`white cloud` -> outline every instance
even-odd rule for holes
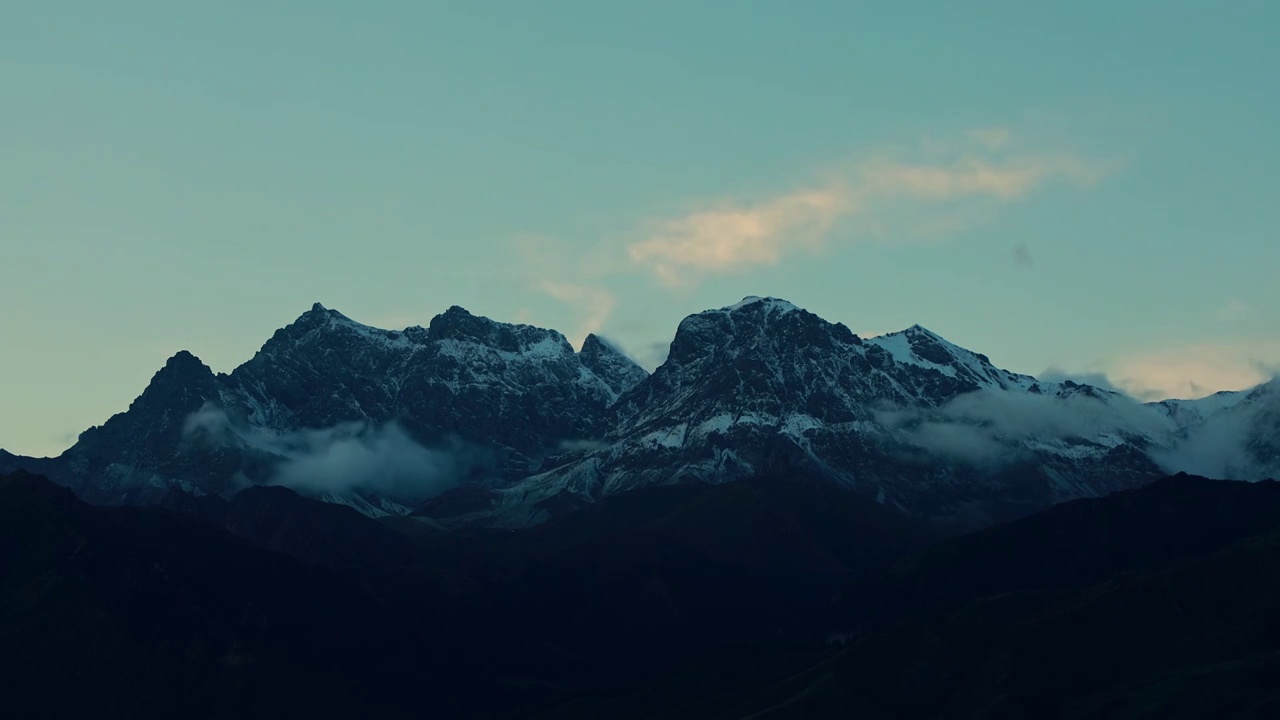
[[[1108,398],[1105,402],[1091,396],[1079,395],[1064,398],[999,390],[984,390],[960,395],[935,411],[905,411],[880,413],[878,419],[899,430],[901,437],[917,447],[965,462],[986,463],[1016,460],[1022,453],[1015,443],[1031,438],[1094,438],[1119,432],[1137,431],[1150,437],[1162,437],[1175,429],[1168,418],[1150,408],[1124,396]]]
[[[948,161],[908,162],[881,155],[841,173],[835,180],[752,202],[723,202],[677,217],[657,222],[646,236],[628,245],[628,257],[634,265],[648,270],[661,282],[669,286],[686,285],[702,276],[776,264],[789,252],[818,250],[840,221],[856,215],[868,219],[868,227],[883,235],[887,232],[874,217],[876,211],[909,203],[913,227],[927,227],[928,209],[952,209],[957,201],[985,199],[1006,202],[1020,199],[1055,179],[1085,186],[1098,182],[1109,170],[1101,164],[1063,154],[1026,154],[996,159],[969,152]],[[975,131],[974,141],[988,148],[997,140],[1007,143],[1007,132]],[[951,227],[958,216],[951,214],[944,227]]]
[[[194,440],[220,446],[250,448],[276,457],[278,461],[268,484],[285,486],[308,495],[380,494],[400,502],[417,503],[452,487],[470,468],[488,461],[487,453],[454,441],[441,448],[427,449],[414,440],[395,422],[379,425],[363,422],[348,422],[321,429],[278,430],[237,423],[221,408],[207,404],[184,420],[184,436]]]
[[[801,190],[751,205],[729,204],[663,222],[656,231],[646,239],[631,245],[628,251],[632,261],[650,268],[661,281],[669,285],[682,284],[686,270],[720,272],[777,263],[787,245],[813,246],[821,242],[837,219],[853,210],[853,198],[846,189],[834,186]]]

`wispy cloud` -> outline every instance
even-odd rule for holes
[[[1067,156],[1030,155],[1001,160],[994,160],[971,155],[966,155],[951,163],[907,163],[884,158],[873,160],[863,165],[859,173],[861,191],[875,196],[894,198],[905,197],[928,201],[941,201],[973,196],[985,196],[1005,200],[1017,199],[1024,196],[1052,178],[1063,177],[1079,184],[1091,184],[1100,179],[1099,172],[1092,164]]]
[[[285,486],[312,496],[381,494],[400,503],[418,503],[453,486],[463,477],[493,461],[488,451],[451,439],[439,448],[426,448],[413,439],[396,422],[380,425],[363,422],[348,422],[321,429],[298,429],[285,431],[253,426],[235,420],[225,410],[207,403],[184,420],[183,433],[185,439],[218,447],[239,448],[265,454],[275,463],[267,484]]]
[[[564,283],[547,280],[539,282],[539,287],[544,293],[561,302],[570,305],[579,319],[573,334],[569,339],[576,347],[580,347],[587,334],[599,332],[612,313],[616,304],[616,298],[613,293],[600,286]]]
[[[853,210],[854,198],[845,188],[834,186],[801,190],[751,205],[726,204],[662,222],[653,234],[629,247],[629,257],[637,264],[649,267],[660,280],[669,285],[681,285],[685,271],[719,272],[735,270],[750,266],[775,264],[789,245],[812,246],[821,242],[837,219]]]
[[[700,277],[777,264],[787,253],[819,250],[843,219],[857,216],[872,219],[877,212],[906,203],[919,213],[963,200],[1016,201],[1054,180],[1062,180],[1085,187],[1101,180],[1110,169],[1103,164],[1064,154],[1031,153],[1008,156],[985,156],[971,150],[946,161],[904,161],[884,154],[859,164],[824,183],[751,202],[720,202],[687,214],[654,223],[645,236],[631,243],[627,249],[630,262],[651,272],[661,283],[671,286],[687,285]],[[971,132],[970,140],[989,152],[1010,142],[1009,132],[990,129]]]
[[[510,281],[523,286],[533,293],[550,298],[564,306],[564,312],[552,315],[572,318],[573,328],[565,334],[575,347],[580,347],[587,334],[599,332],[612,315],[617,303],[616,295],[604,285],[608,273],[599,271],[597,259],[590,253],[585,254],[556,238],[537,235],[525,235],[512,240],[512,255],[515,262],[507,271]],[[515,317],[516,322],[531,323],[543,316],[543,311],[535,312],[531,307],[519,307]],[[566,328],[569,323],[555,323],[556,328]]]

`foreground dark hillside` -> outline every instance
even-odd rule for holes
[[[96,508],[35,475],[0,478],[0,667],[10,704],[23,714],[130,713],[136,716],[503,717],[589,718],[892,717],[1268,717],[1280,669],[1280,485],[1210,481],[1182,476],[1104,498],[1072,502],[1017,522],[949,540],[885,507],[823,482],[782,473],[724,485],[685,484],[620,494],[532,529],[505,533],[457,532],[420,517],[378,521],[277,488],[253,490],[228,501],[172,494],[161,508]]]
[[[435,653],[421,653],[413,638],[426,628],[403,622],[357,575],[336,572],[263,551],[219,529],[171,512],[134,508],[99,509],[79,502],[70,492],[32,475],[0,477],[0,676],[5,679],[5,705],[14,717],[65,716],[233,717],[252,707],[254,714],[347,714],[367,709],[391,717],[395,709],[380,699],[376,684],[415,681],[441,686],[481,676],[462,654],[446,662],[452,640],[444,634],[434,638]],[[364,661],[372,656],[397,660],[375,663],[381,677],[371,675]]]
[[[581,698],[538,717],[751,718],[859,717],[864,718],[1139,718],[1276,717],[1280,710],[1280,485],[1234,483],[1179,476],[1139,490],[1065,505],[1015,523],[947,542],[895,566],[869,595],[881,619],[849,618],[848,624],[870,624],[872,629],[818,658],[779,651],[762,658],[727,652],[678,669],[657,683],[622,696]],[[769,660],[782,667],[761,670]]]
[[[309,500],[277,487],[251,490],[228,501],[171,494],[162,509],[90,507],[45,479],[19,473],[0,483],[0,606],[4,609],[0,666],[14,683],[15,701],[68,713],[106,706],[144,715],[176,713],[222,717],[242,709],[348,717],[356,707],[380,717],[390,713],[491,717],[548,705],[585,692],[614,692],[729,643],[817,638],[830,626],[845,587],[867,584],[902,554],[923,547],[931,535],[915,522],[828,484],[773,478],[725,486],[687,485],[625,494],[529,531],[479,534],[450,532],[422,517],[378,522],[344,507]],[[83,680],[75,668],[110,667]]]

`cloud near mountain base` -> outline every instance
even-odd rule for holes
[[[355,494],[384,496],[399,502],[416,503],[449,489],[471,470],[487,461],[487,453],[454,440],[444,448],[428,448],[415,441],[399,424],[392,422],[380,425],[364,422],[341,423],[329,428],[282,431],[235,422],[223,409],[208,404],[186,419],[183,435],[191,439],[226,447],[248,448],[277,457],[278,462],[268,484],[288,487],[301,493],[314,496]]]

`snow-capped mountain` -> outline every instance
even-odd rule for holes
[[[966,350],[919,326],[867,339],[780,299],[749,297],[734,305],[693,315],[680,322],[666,360],[651,376],[601,337],[589,336],[577,353],[557,331],[495,322],[453,306],[424,327],[393,331],[371,328],[318,304],[272,337],[253,358],[226,376],[216,374],[187,352],[172,357],[128,411],[89,431],[64,456],[40,463],[0,453],[0,469],[23,466],[48,473],[95,503],[142,502],[175,486],[194,493],[230,494],[245,486],[281,482],[372,515],[408,512],[428,497],[459,483],[418,511],[454,521],[519,527],[631,488],[690,481],[724,482],[787,465],[841,484],[908,513],[976,525],[1028,512],[1068,498],[1106,494],[1179,470],[1255,479],[1274,474],[1280,462],[1280,395],[1274,383],[1246,392],[1143,404],[1123,395],[1070,381],[1046,382],[998,368],[986,356]]]
[[[1280,477],[1280,377],[1247,391],[1219,393],[1198,400],[1184,401],[1165,401],[1156,405],[1164,411],[1180,417],[1179,429],[1170,450],[1161,458],[1168,466],[1214,478],[1237,478],[1251,480]]]
[[[1161,473],[1147,452],[1175,429],[1173,421],[1121,395],[1070,382],[1045,383],[995,367],[987,357],[961,348],[919,326],[868,340],[782,300],[752,297],[732,306],[691,316],[680,323],[665,364],[619,399],[610,411],[609,432],[599,447],[566,459],[565,463],[494,494],[491,506],[481,510],[502,522],[518,525],[540,520],[554,510],[632,488],[691,480],[717,481],[750,475],[780,462],[800,466],[909,512],[923,515],[1008,514],[1070,498],[1135,486]]]
[[[182,351],[169,360],[128,410],[83,433],[74,447],[41,468],[93,502],[141,502],[175,486],[191,492],[228,494],[243,486],[274,481],[282,464],[327,452],[301,472],[357,461],[352,472],[471,475],[486,482],[502,482],[527,475],[565,442],[597,436],[607,407],[647,373],[609,345],[591,336],[578,354],[563,336],[554,330],[495,322],[454,306],[432,320],[429,327],[390,331],[368,327],[318,304],[275,334],[253,358],[227,375],[217,375],[191,354]],[[347,492],[343,482],[310,486],[300,477],[305,488],[326,499],[348,503],[369,514],[407,511],[406,507],[370,492]],[[379,453],[403,456],[392,462],[361,462]]]

